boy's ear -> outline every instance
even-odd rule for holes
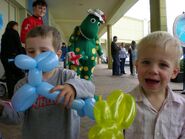
[[[58,50],[57,53],[56,53],[59,58],[61,57],[62,53],[62,51],[60,50]]]
[[[171,78],[171,79],[175,79],[178,74],[180,71],[180,69],[176,67],[177,68],[174,68]]]

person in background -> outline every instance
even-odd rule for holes
[[[33,9],[33,15],[25,19],[24,20],[21,27],[21,33],[20,38],[21,36],[21,41],[24,45],[25,42],[25,39],[28,32],[33,28],[37,26],[40,26],[44,24],[42,18],[46,13],[47,5],[46,1],[44,0],[35,0],[32,5]]]
[[[129,55],[129,61],[130,69],[130,73],[133,77],[134,76],[136,75],[136,71],[134,63],[135,63],[136,58],[137,54],[136,49],[136,42],[133,40],[131,43],[131,45],[128,51]]]
[[[61,46],[62,54],[61,59],[64,63],[64,68],[66,68],[66,58],[68,50],[67,46],[66,46],[65,42],[62,42],[62,48]]]
[[[125,43],[121,43],[120,47],[121,49],[119,52],[120,64],[120,68],[121,74],[126,74],[124,67],[125,67],[125,61],[127,57],[127,53],[125,47]]]
[[[22,129],[22,133],[23,139],[78,139],[80,132],[80,118],[77,113],[76,110],[70,109],[72,103],[75,98],[93,98],[95,91],[95,87],[92,81],[83,79],[77,76],[76,72],[71,70],[65,69],[60,66],[48,72],[43,72],[43,80],[56,87],[50,89],[50,93],[54,93],[56,91],[60,91],[57,97],[56,101],[50,100],[42,96],[39,96],[34,104],[26,111],[17,113],[12,109],[7,110],[8,108],[3,105],[3,111],[0,112],[1,117],[5,123],[6,122],[23,123]],[[28,34],[26,40],[26,51],[27,55],[33,58],[43,52],[48,51],[52,51],[56,53],[61,58],[61,50],[60,46],[61,42],[61,37],[59,32],[54,27],[46,26],[38,26],[31,30]],[[27,76],[22,79],[16,84],[15,88],[15,92],[23,85],[29,81]],[[64,97],[63,104],[63,108],[60,102]],[[28,93],[26,89],[24,93]]]
[[[23,71],[16,67],[14,63],[14,59],[17,55],[21,54],[25,54],[25,50],[22,46],[21,44],[20,37],[17,30],[18,30],[18,23],[14,21],[9,21],[6,27],[4,34],[2,35],[1,42],[1,59],[5,72],[6,82],[8,90],[8,97],[10,100],[12,96],[14,91],[14,87],[18,80],[19,80],[25,76],[23,75],[25,75]]]
[[[112,71],[112,75],[115,76],[113,75],[118,76],[120,75],[120,66],[119,51],[122,49],[116,44],[117,40],[117,36],[115,36],[114,35],[113,40],[111,44],[111,52],[113,60]]]
[[[125,130],[125,139],[185,139],[185,98],[178,93],[173,92],[169,85],[170,80],[175,78],[179,72],[180,66],[180,59],[182,55],[182,50],[180,42],[178,40],[168,33],[163,31],[156,31],[143,38],[139,43],[137,47],[137,51],[138,53],[136,63],[136,67],[138,75],[139,85],[129,93],[135,97],[136,105],[137,109],[137,113],[133,123],[129,128]]]

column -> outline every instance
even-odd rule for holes
[[[112,35],[112,25],[107,25],[107,41],[108,55],[108,69],[112,69],[112,62],[111,49]]]
[[[151,20],[151,32],[160,30],[163,31],[167,31],[167,23],[166,8],[166,0],[150,0],[150,14],[151,18],[150,16]]]

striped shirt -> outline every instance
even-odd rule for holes
[[[135,97],[137,109],[137,113],[134,121],[132,125],[125,132],[125,139],[185,139],[185,100],[183,97],[176,93],[172,92],[172,91],[168,86],[168,94],[164,104],[159,112],[155,111],[151,104],[148,100],[144,95],[142,89],[138,86],[131,92],[129,93]]]

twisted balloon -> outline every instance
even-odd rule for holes
[[[96,102],[94,108],[94,116],[96,121],[96,125],[95,125],[90,129],[89,134],[89,139],[123,139],[123,129],[125,129],[129,127],[132,123],[135,117],[136,113],[136,106],[134,98],[131,95],[123,93],[121,90],[115,90],[108,96],[107,100],[104,100]]]
[[[56,98],[60,92],[61,91],[56,91],[53,93],[49,93],[49,92],[54,86],[42,80],[42,73],[50,71],[57,67],[59,63],[57,55],[53,52],[49,51],[42,53],[37,56],[34,58],[32,58],[26,55],[21,54],[21,55],[16,56],[15,61],[15,65],[20,68],[24,70],[29,70],[28,73],[28,83],[24,84],[22,87],[17,90],[15,94],[12,98],[12,105],[14,109],[18,112],[20,111],[24,111],[29,108],[34,104],[38,97],[40,95],[52,100],[56,100]],[[95,101],[93,98],[88,98],[84,100],[80,99],[75,99],[72,104],[72,109],[76,109],[80,116],[86,116],[86,115],[92,119],[94,118],[93,113],[93,108],[89,109],[89,105],[92,106],[94,105]]]

